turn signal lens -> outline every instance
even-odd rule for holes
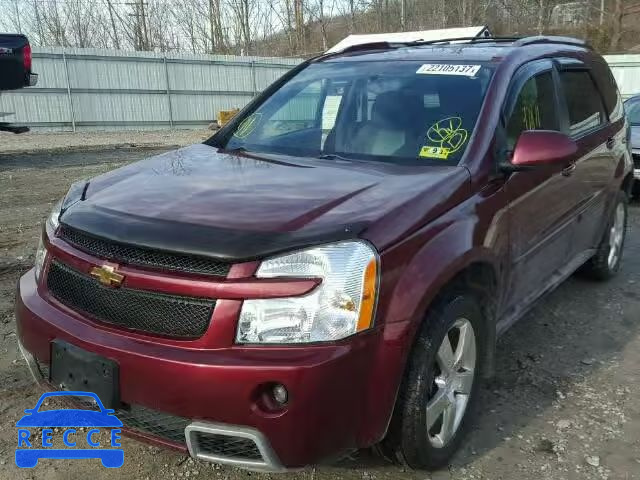
[[[376,301],[377,283],[377,264],[375,259],[372,259],[367,266],[364,275],[364,282],[362,296],[360,304],[360,312],[357,327],[358,332],[365,330],[371,327],[373,322],[373,318]]]

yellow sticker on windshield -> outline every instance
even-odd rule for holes
[[[262,113],[254,113],[248,117],[243,120],[237,128],[233,135],[235,137],[243,139],[249,136],[255,129],[259,123],[262,116]]]
[[[419,152],[419,156],[425,158],[429,158],[442,159],[446,160],[451,152],[448,148],[444,147],[430,146],[423,146]]]
[[[437,122],[430,127],[427,132],[427,137],[431,144],[422,148],[419,155],[420,157],[446,159],[461,149],[468,139],[468,133],[466,129],[462,128],[462,119],[459,117],[448,117]]]

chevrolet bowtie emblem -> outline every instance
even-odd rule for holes
[[[104,285],[109,286],[117,287],[121,285],[125,276],[115,271],[115,267],[108,265],[104,265],[99,267],[93,267],[90,271],[90,275],[98,279],[99,282]]]

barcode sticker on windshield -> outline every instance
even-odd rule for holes
[[[456,75],[473,77],[477,74],[481,67],[481,65],[472,65],[450,64],[423,64],[417,71],[418,74],[436,75]]]

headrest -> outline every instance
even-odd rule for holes
[[[399,129],[418,124],[423,120],[425,112],[423,98],[419,95],[411,92],[395,91],[391,91],[378,94],[372,107],[371,119],[374,123]]]

